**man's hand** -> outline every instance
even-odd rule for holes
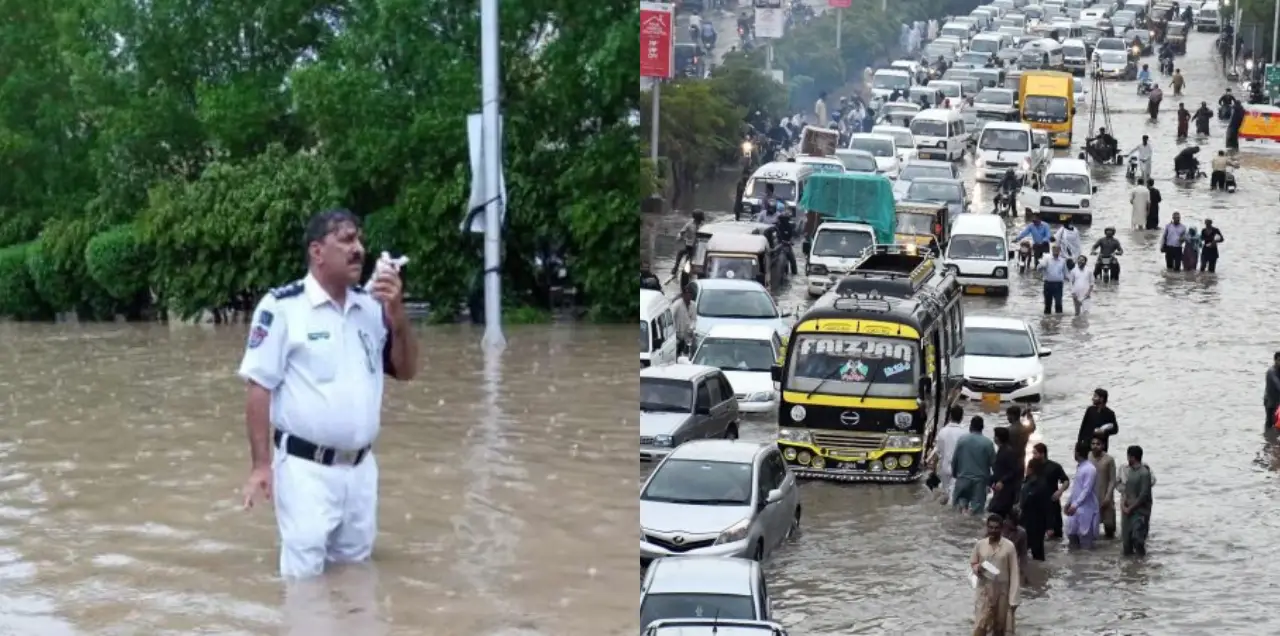
[[[389,316],[394,317],[403,312],[403,305],[402,284],[399,273],[389,268],[381,271],[376,275],[371,294],[382,303]]]
[[[251,509],[257,501],[270,501],[273,497],[273,474],[270,466],[253,468],[243,488],[243,506],[245,510]]]
[[[1070,515],[1074,515],[1077,509],[1076,505],[1068,505],[1066,509],[1064,510],[1065,514]]]
[[[1061,497],[1062,493],[1061,491],[1055,491],[1051,497],[1052,501],[1057,502],[1059,502]]]

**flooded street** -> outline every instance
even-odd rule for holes
[[[245,342],[245,327],[211,328],[152,325],[56,325],[0,324],[0,423],[0,634],[7,636],[244,634],[305,634],[309,636],[635,634],[638,585],[633,537],[638,526],[635,497],[636,391],[634,329],[577,325],[510,327],[508,350],[487,373],[478,330],[465,325],[419,328],[424,370],[409,384],[388,383],[377,455],[381,470],[380,530],[372,567],[347,568],[310,584],[285,587],[277,577],[276,525],[270,509],[241,510],[239,489],[250,467],[244,429],[244,387],[235,373]]]
[[[1280,264],[1280,231],[1275,214],[1280,187],[1280,156],[1240,155],[1238,193],[1209,193],[1207,178],[1186,185],[1172,184],[1177,99],[1167,90],[1158,125],[1146,123],[1146,97],[1137,97],[1133,81],[1108,84],[1114,130],[1124,152],[1149,134],[1155,147],[1153,174],[1162,193],[1161,223],[1177,210],[1187,224],[1201,229],[1210,217],[1226,236],[1217,275],[1165,271],[1157,232],[1128,230],[1128,190],[1121,166],[1096,169],[1095,223],[1081,231],[1089,246],[1111,225],[1124,246],[1122,282],[1099,286],[1092,314],[1084,320],[1066,316],[1042,317],[1041,285],[1035,276],[1017,282],[1008,299],[966,298],[967,313],[1029,318],[1053,353],[1046,361],[1048,401],[1041,406],[1041,434],[1053,458],[1073,473],[1070,449],[1094,387],[1108,388],[1122,430],[1110,447],[1120,463],[1127,444],[1141,444],[1158,479],[1148,556],[1144,562],[1121,558],[1118,541],[1105,541],[1094,553],[1067,554],[1064,544],[1049,543],[1049,560],[1033,572],[1018,613],[1019,634],[1275,634],[1278,630],[1272,582],[1280,555],[1280,514],[1275,503],[1280,494],[1280,451],[1265,442],[1261,429],[1263,375],[1280,343],[1271,320]],[[965,578],[969,552],[982,532],[976,520],[954,516],[932,500],[924,486],[805,484],[802,488],[804,534],[769,563],[769,583],[777,618],[799,636],[902,633],[945,634],[969,633],[974,596]],[[1185,101],[1191,111],[1203,100],[1213,106],[1227,83],[1211,65],[1212,34],[1191,34],[1187,55],[1176,62],[1187,78]],[[713,220],[730,218],[734,183],[704,185],[698,203]],[[686,217],[664,219],[657,250],[669,257],[654,268],[668,276],[675,235]],[[1204,167],[1223,145],[1223,123],[1215,120],[1200,156]],[[777,421],[771,415],[744,426],[742,436],[770,440]],[[784,307],[802,310],[809,302],[799,278],[779,299]],[[1074,155],[1087,133],[1087,100],[1076,117]],[[991,187],[973,194],[975,211],[991,211]],[[988,431],[1004,417],[988,415]],[[972,177],[971,158],[966,158],[964,173]],[[1156,67],[1154,55],[1141,60]]]

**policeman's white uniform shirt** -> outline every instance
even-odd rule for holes
[[[384,382],[382,353],[388,337],[381,304],[362,290],[349,290],[344,307],[339,307],[309,274],[305,279],[273,291],[260,302],[254,314],[250,337],[238,375],[271,391],[271,422],[276,429],[325,447],[341,450],[357,450],[372,444],[379,431]]]

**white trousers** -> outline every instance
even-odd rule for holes
[[[376,535],[376,520],[378,489],[378,466],[371,451],[358,466],[327,466],[285,453],[282,448],[277,448],[273,459],[274,503],[281,543],[280,575],[288,579],[311,577],[323,573],[326,562],[349,563],[369,560]]]

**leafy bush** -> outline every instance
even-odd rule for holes
[[[112,228],[97,235],[87,243],[84,255],[88,276],[116,300],[127,302],[135,300],[149,288],[151,250],[141,239],[137,225],[127,224]]]
[[[46,317],[51,313],[38,292],[28,268],[28,255],[35,243],[23,243],[6,247],[0,249],[0,316],[21,319],[34,319]]]

